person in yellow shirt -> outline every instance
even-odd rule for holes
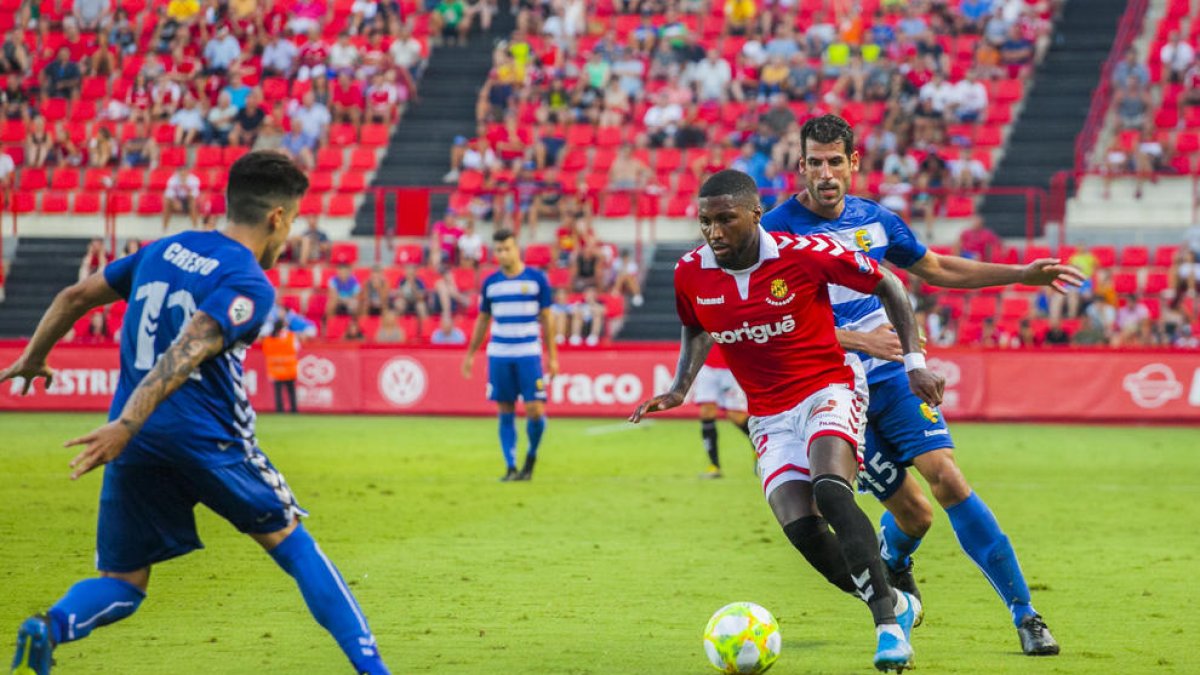
[[[726,20],[726,30],[732,35],[744,35],[750,31],[757,12],[757,6],[755,0],[726,0],[724,7],[724,12]]]
[[[182,23],[189,23],[200,13],[200,4],[198,0],[170,0],[167,6],[166,13],[167,17]]]

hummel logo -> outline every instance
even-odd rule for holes
[[[221,442],[217,444],[220,451],[225,451],[235,443],[231,442]]]
[[[696,300],[698,304],[703,305],[715,305],[724,304],[725,300],[725,296],[721,296],[713,298],[705,298],[697,296]]]
[[[851,575],[853,582],[858,590],[856,592],[864,602],[869,602],[875,590],[869,586],[870,580],[870,574],[869,569],[864,569],[861,575]]]

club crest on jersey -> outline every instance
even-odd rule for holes
[[[933,408],[926,403],[922,403],[920,406],[920,411],[922,415],[928,422],[936,424],[939,419],[939,411],[935,408]]]
[[[242,325],[249,321],[252,317],[254,312],[254,302],[250,299],[244,296],[238,295],[232,302],[229,307],[228,314],[230,320],[233,325],[238,326]]]
[[[864,251],[869,251],[874,243],[869,231],[865,229],[859,229],[854,234],[855,244]]]
[[[770,304],[777,307],[789,304],[795,297],[795,293],[789,294],[789,289],[784,279],[777,278],[771,281],[770,290],[770,295],[773,297],[769,297],[765,300]]]
[[[855,252],[854,256],[858,266],[859,271],[865,274],[871,273],[872,267],[870,260],[863,252]]]

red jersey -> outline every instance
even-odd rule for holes
[[[683,325],[703,329],[711,335],[735,377],[747,394],[749,414],[766,417],[789,410],[817,391],[834,383],[854,387],[855,374],[837,340],[827,284],[835,284],[870,295],[883,277],[876,263],[863,253],[844,249],[837,241],[824,235],[798,236],[760,231],[760,262],[748,270],[734,273],[720,267],[707,244],[685,255],[675,267],[676,308]]]
[[[704,363],[705,366],[717,369],[729,369],[729,367],[720,348],[714,346],[710,351]]]

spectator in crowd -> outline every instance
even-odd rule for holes
[[[676,134],[683,119],[683,108],[678,104],[670,103],[664,94],[660,93],[655,96],[653,105],[646,110],[642,120],[651,143],[655,147],[670,146],[674,144]]]
[[[585,242],[580,242],[580,246],[574,258],[572,268],[571,285],[577,293],[589,288],[598,288],[604,276],[604,262],[601,257],[598,244],[593,240]]]
[[[363,305],[358,312],[362,315],[379,316],[393,305],[392,291],[389,286],[387,279],[381,266],[375,265],[365,283],[365,291],[363,295]]]
[[[262,108],[262,95],[258,88],[251,90],[246,99],[245,106],[240,109],[234,119],[234,123],[229,135],[229,145],[249,147],[254,145],[258,134],[267,116],[267,112]]]
[[[471,299],[465,290],[458,287],[451,268],[447,267],[442,270],[441,275],[435,283],[432,296],[433,304],[431,308],[432,312],[439,315],[451,315],[469,306]]]
[[[374,342],[381,344],[401,344],[407,341],[408,336],[403,328],[400,324],[396,312],[390,309],[384,309],[380,316],[380,323],[374,337]]]
[[[314,151],[326,142],[328,129],[332,119],[328,109],[325,105],[316,101],[314,92],[310,90],[304,93],[302,97],[302,103],[291,114],[291,120],[294,127],[298,126],[307,148]]]
[[[89,241],[87,249],[81,261],[79,269],[78,279],[82,281],[93,274],[102,271],[110,261],[110,257],[104,246],[103,240],[99,238],[94,238]]]
[[[315,168],[315,154],[303,134],[299,125],[293,124],[291,128],[280,140],[280,150],[286,154],[302,168],[309,171]]]
[[[1150,75],[1149,70],[1140,60],[1135,47],[1130,46],[1126,50],[1122,59],[1113,67],[1111,80],[1113,87],[1119,87],[1125,85],[1131,77],[1135,78],[1139,85],[1147,87],[1150,83]]]
[[[168,120],[181,105],[185,91],[166,75],[160,75],[152,84],[150,88],[151,101],[150,112],[151,118],[155,120]]]
[[[1174,294],[1170,304],[1172,308],[1178,308],[1184,299],[1197,298],[1197,288],[1200,283],[1200,264],[1195,253],[1185,246],[1177,251],[1168,275],[1168,283]]]
[[[1071,336],[1064,328],[1060,319],[1056,318],[1051,318],[1049,324],[1049,326],[1043,338],[1043,344],[1047,346],[1055,346],[1053,347],[1068,346],[1071,342]]]
[[[643,161],[633,156],[632,146],[624,143],[619,149],[610,167],[608,178],[608,188],[612,190],[642,190],[648,186],[654,175],[653,170]]]
[[[262,73],[264,77],[278,77],[288,79],[294,74],[300,51],[293,42],[285,37],[277,34],[268,33],[264,36],[266,41],[261,57]]]
[[[55,60],[46,65],[41,74],[41,90],[43,97],[64,98],[74,100],[78,98],[81,83],[82,73],[78,64],[71,59],[71,52],[68,47],[64,46],[58,49]]]
[[[459,250],[458,245],[459,239],[464,235],[464,229],[460,227],[455,214],[447,214],[446,218],[441,219],[434,223],[431,232],[431,239],[429,245],[430,265],[436,268],[445,265],[452,265],[456,263]]]
[[[84,68],[88,75],[110,77],[119,69],[120,61],[120,53],[117,47],[111,44],[108,31],[99,31],[96,36],[97,42],[91,54],[87,56],[84,62]]]
[[[366,338],[357,316],[351,316],[349,322],[347,323],[345,331],[342,336],[342,340],[346,342],[363,342]]]
[[[306,265],[313,264],[329,258],[332,248],[332,244],[327,234],[320,229],[316,220],[309,220],[305,231],[299,238],[299,262]]]
[[[434,6],[430,21],[431,32],[434,36],[435,43],[454,44],[465,44],[467,35],[470,28],[470,23],[464,20],[467,11],[465,3],[460,0],[441,0]]]
[[[331,317],[335,315],[356,315],[364,305],[364,290],[361,283],[354,277],[350,265],[342,264],[337,267],[335,275],[328,280],[328,291],[327,316]]]
[[[947,101],[947,111],[958,123],[976,123],[982,121],[989,104],[989,96],[986,88],[976,76],[976,72],[972,70],[964,78],[954,85]]]
[[[998,260],[1003,248],[1003,244],[1001,240],[993,231],[986,227],[981,217],[974,217],[970,227],[961,232],[959,242],[959,255],[983,262],[994,262]]]
[[[164,192],[164,201],[162,230],[164,234],[168,229],[172,215],[176,213],[189,215],[193,229],[199,227],[199,218],[200,179],[186,167],[180,166],[167,182]]]
[[[232,35],[228,25],[223,24],[217,29],[216,36],[208,40],[203,49],[203,56],[205,67],[205,74],[214,74],[224,76],[230,72],[230,68],[241,55],[242,49],[236,37]]]
[[[204,137],[205,143],[216,144],[224,146],[229,144],[229,140],[240,110],[233,104],[230,92],[222,91],[218,96],[216,104],[208,111],[206,132]]]
[[[301,82],[326,75],[330,56],[330,48],[324,41],[319,28],[314,27],[305,31],[308,37],[303,47],[300,48],[297,57],[299,66],[296,71],[296,79]]]
[[[567,343],[576,346],[583,344],[594,347],[598,344],[603,327],[605,312],[605,305],[599,301],[596,288],[591,285],[584,289],[580,298],[572,307],[571,333]]]
[[[89,314],[88,323],[84,331],[75,335],[71,341],[76,344],[95,345],[105,345],[113,343],[113,335],[108,325],[106,313],[100,309]]]
[[[1147,123],[1141,130],[1134,151],[1134,168],[1136,173],[1135,192],[1135,199],[1141,199],[1144,186],[1146,182],[1155,180],[1155,174],[1163,171],[1167,168],[1166,151],[1162,143],[1158,138],[1153,123]]]
[[[613,264],[610,273],[610,281],[608,285],[613,295],[628,297],[634,307],[640,307],[644,303],[639,278],[639,266],[628,249],[622,249],[617,260]]]
[[[879,203],[886,208],[905,217],[910,211],[910,200],[914,189],[912,184],[905,180],[898,171],[885,174],[883,182],[879,185],[878,190],[881,196]]]
[[[20,75],[29,71],[32,67],[33,57],[24,42],[24,33],[15,27],[5,33],[4,41],[0,46],[0,74],[7,73]],[[11,80],[19,83],[19,79]]]
[[[415,265],[410,264],[405,267],[404,275],[399,281],[393,304],[396,312],[401,316],[416,316],[419,328],[428,319],[429,313],[428,292],[425,284],[419,276]]]
[[[1107,331],[1097,316],[1089,315],[1084,318],[1084,322],[1081,328],[1072,335],[1071,340],[1071,344],[1077,346],[1106,346],[1109,342],[1109,336]]]
[[[1168,82],[1173,83],[1181,83],[1185,74],[1195,60],[1195,49],[1183,39],[1179,31],[1175,30],[1171,32],[1167,43],[1162,46],[1159,53],[1159,58],[1163,67],[1163,72]]]
[[[574,310],[567,289],[561,287],[555,289],[552,303],[550,307],[550,313],[551,321],[555,331],[556,342],[560,344],[564,343],[571,331],[572,321]]]
[[[200,107],[196,98],[190,94],[184,96],[182,107],[173,113],[169,121],[174,128],[174,141],[176,145],[190,145],[203,135],[206,127],[205,113]]]
[[[0,194],[12,188],[15,184],[16,170],[15,163],[11,155],[5,152],[0,152]],[[0,275],[1,280],[3,275]]]
[[[120,155],[120,147],[110,130],[104,126],[99,126],[95,136],[88,141],[88,161],[90,166],[94,168],[105,168],[114,166],[118,164]]]
[[[262,339],[261,345],[268,377],[273,383],[276,413],[284,413],[284,395],[286,392],[289,402],[287,410],[296,415],[297,409],[296,382],[298,371],[298,355],[301,343],[300,337],[288,329],[285,317],[279,317],[275,320],[272,333]]]
[[[415,82],[420,79],[426,64],[420,41],[413,36],[411,27],[406,23],[402,23],[397,28],[397,32],[389,49],[389,54],[395,67],[403,72],[402,78],[411,92],[416,90]]]
[[[288,22],[288,29],[294,34],[311,34],[315,30],[319,30],[321,25],[332,18],[326,3],[322,0],[293,0],[290,4],[288,14],[290,18]]]
[[[262,124],[251,148],[253,150],[273,150],[283,152],[283,142],[284,134],[277,124],[275,114],[269,114],[264,117]]]
[[[460,327],[456,326],[451,316],[446,314],[442,314],[440,319],[439,326],[430,336],[431,343],[435,345],[465,345],[467,341],[465,333]]]
[[[159,148],[153,137],[152,127],[149,121],[136,126],[134,135],[125,140],[120,153],[123,163],[128,167],[153,167],[159,164]]]
[[[25,160],[26,166],[37,168],[44,167],[53,155],[55,144],[55,138],[48,129],[45,117],[40,116],[33,119],[31,127],[28,131],[25,144]]]
[[[125,247],[123,247],[121,256],[122,258],[127,257],[136,253],[142,248],[141,242],[135,238],[131,238],[126,241]]]
[[[366,91],[366,120],[371,123],[382,124],[394,123],[399,118],[401,106],[408,100],[408,90],[397,82],[396,70],[389,70],[383,73],[377,73],[371,77],[371,82]]]
[[[86,164],[87,159],[84,147],[74,142],[64,127],[56,127],[54,148],[50,162],[58,167],[67,168],[78,168]]]
[[[467,219],[465,223],[463,233],[459,238],[457,243],[459,263],[477,269],[483,260],[486,250],[483,239],[478,233],[473,220]]]
[[[4,89],[0,91],[0,110],[4,119],[13,120],[29,121],[33,116],[34,111],[33,102],[27,91],[22,86],[19,78],[13,77],[8,79]]]
[[[1148,87],[1140,86],[1136,78],[1131,76],[1117,92],[1114,98],[1120,126],[1123,129],[1139,129],[1145,125],[1148,113],[1153,103]]]
[[[331,118],[334,123],[347,123],[357,125],[362,122],[365,105],[365,98],[363,90],[360,84],[349,70],[341,70],[332,87],[332,105]]]

